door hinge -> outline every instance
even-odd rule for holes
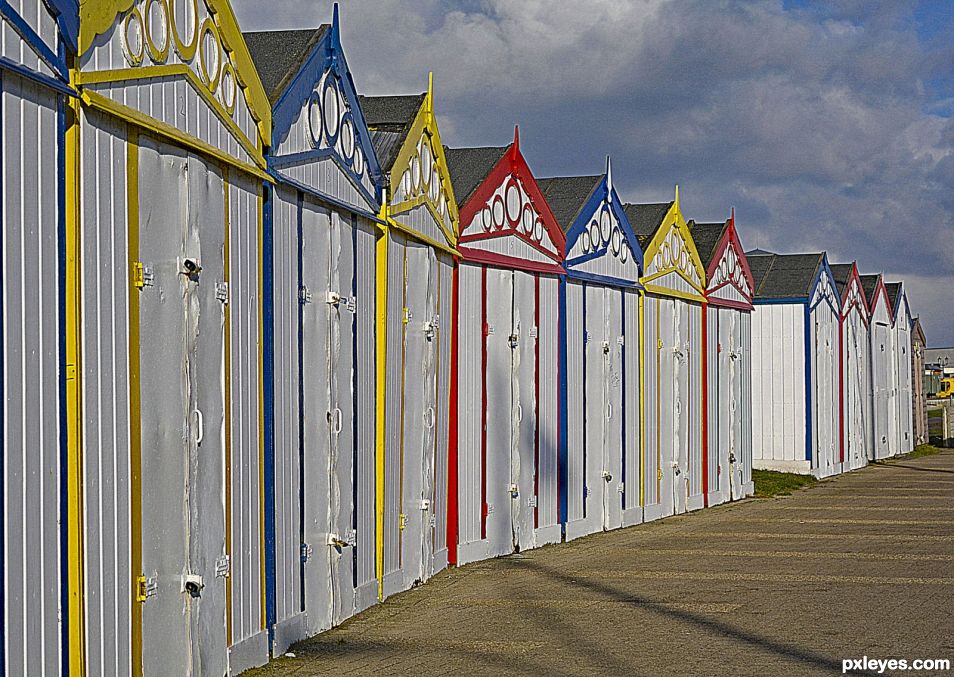
[[[216,299],[220,301],[224,304],[229,304],[229,284],[226,282],[218,282],[215,286],[215,295]]]
[[[429,340],[433,339],[435,335],[439,330],[439,317],[436,317],[429,321],[425,321],[423,326],[425,337]]]
[[[624,483],[621,482],[618,486],[618,492],[622,494],[625,493],[625,487]]]
[[[400,514],[399,515],[399,530],[403,530],[406,528],[407,524],[407,518],[406,514],[402,513]]]
[[[218,578],[225,578],[230,576],[230,555],[224,555],[215,561],[215,576]]]
[[[352,313],[356,313],[357,309],[357,297],[348,297],[345,302],[345,308],[348,312]]]
[[[663,478],[663,473],[660,467],[657,470],[657,480],[662,480]]]
[[[494,327],[488,323],[485,323],[483,329],[484,336],[489,336],[495,334]]]
[[[535,326],[530,329],[529,333],[529,337],[535,339],[539,337],[538,327]]]
[[[657,348],[660,349],[660,350],[664,348],[664,343],[662,339],[658,339],[657,342]]]
[[[584,345],[589,343],[591,339],[591,335],[588,331],[584,331],[583,336],[583,341]]]
[[[433,528],[434,527],[436,527],[436,515],[431,515],[428,521],[428,525]]]
[[[403,324],[408,325],[412,317],[412,314],[409,308],[405,307],[403,309]]]
[[[144,602],[150,597],[155,596],[158,592],[158,578],[154,576],[150,577],[140,575],[137,580],[137,585],[136,600],[139,602]]]
[[[312,294],[306,286],[301,286],[299,290],[299,300],[300,304],[307,304],[312,302]]]
[[[154,274],[152,268],[146,266],[141,262],[136,261],[133,266],[133,281],[137,289],[142,289],[147,286],[152,286],[154,282]]]
[[[485,515],[488,515],[494,512],[494,508],[493,504],[489,503],[485,504]]]
[[[527,500],[527,506],[530,508],[536,508],[538,504],[537,497],[535,496],[530,496]]]
[[[300,562],[305,563],[310,559],[313,554],[313,549],[308,543],[302,542],[300,545]]]

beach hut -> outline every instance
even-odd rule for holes
[[[378,570],[382,596],[404,590],[442,570],[447,564],[448,467],[452,328],[455,315],[453,304],[453,273],[458,231],[458,211],[434,112],[432,78],[424,95],[361,97],[360,101],[387,184],[382,211],[385,231],[377,242],[376,316],[378,412],[377,425],[377,450]]]
[[[915,446],[928,443],[927,408],[927,402],[924,384],[926,337],[920,319],[915,317],[911,331],[912,379],[913,433]]]
[[[75,648],[87,674],[235,674],[268,658],[265,610],[265,489],[269,484],[263,434],[262,207],[266,162],[262,152],[271,138],[271,107],[229,4],[224,0],[139,1],[83,3],[75,81],[81,89],[82,106],[74,109],[78,131],[67,145],[68,170],[77,177],[76,257],[68,260],[67,276],[78,281],[76,350],[77,418],[82,520],[81,547],[71,562],[79,579],[73,588],[81,612],[70,618],[71,630],[85,641]]]
[[[521,151],[517,130],[512,143],[505,147],[444,149],[460,210],[459,265],[455,271],[455,372],[452,377],[451,478],[448,524],[451,563],[461,564],[561,541],[558,501],[559,293],[565,239]]]
[[[869,450],[872,446],[871,405],[871,365],[868,304],[856,263],[831,265],[841,305],[840,343],[839,398],[841,405],[840,458],[846,471],[860,468],[867,464]]]
[[[374,603],[379,595],[375,565],[375,249],[382,190],[381,175],[341,43],[336,6],[331,24],[315,29],[245,33],[245,38],[272,106],[272,132],[267,159],[276,186],[267,189],[264,214],[266,269],[265,318],[270,331],[266,343],[266,445],[274,465],[273,500],[267,517],[274,530],[274,548],[268,550],[268,625],[274,628],[273,654],[282,654],[291,643],[337,624]]]
[[[642,283],[646,289],[639,325],[642,329],[640,362],[643,366],[641,410],[641,461],[640,477],[645,520],[649,520],[704,507],[703,455],[706,446],[703,436],[703,306],[705,302],[706,272],[681,211],[677,187],[674,201],[665,203],[629,204],[624,209],[644,251]]]
[[[896,398],[893,439],[895,447],[893,455],[910,453],[914,448],[913,419],[912,362],[911,326],[913,321],[907,296],[902,282],[893,282],[884,284],[892,310],[892,333],[893,353],[895,361],[892,376]]]
[[[703,319],[704,376],[703,434],[706,444],[703,460],[703,490],[707,506],[740,499],[752,493],[751,382],[751,320],[753,292],[753,279],[736,229],[734,211],[728,220],[722,223],[688,223],[689,230],[706,270],[706,302]]]
[[[840,418],[839,383],[839,329],[841,305],[826,254],[754,255],[749,251],[748,258],[755,285],[754,311],[752,321],[753,464],[757,468],[827,477],[841,472],[839,441]]]
[[[68,58],[75,48],[77,7],[67,0],[22,0],[0,3],[0,218],[3,224],[0,245],[0,385],[3,407],[0,416],[0,523],[0,629],[0,674],[54,674],[68,670],[67,657],[70,643],[67,594],[69,549],[67,525],[76,526],[77,513],[69,511],[66,458],[67,444],[66,397],[74,362],[62,339],[66,330],[66,285],[62,273],[66,244],[65,137],[69,103],[76,95],[69,85]]]
[[[604,175],[540,179],[540,187],[566,237],[566,275],[560,300],[564,352],[559,367],[562,381],[561,430],[562,513],[566,540],[642,521],[638,489],[639,392],[638,319],[639,277],[642,252],[614,187],[609,158]]]
[[[869,326],[871,346],[871,411],[872,445],[869,452],[869,460],[877,460],[887,458],[894,454],[893,420],[896,416],[896,394],[893,374],[895,373],[897,361],[894,356],[894,343],[892,339],[893,321],[893,306],[889,299],[882,276],[879,274],[861,275],[862,285],[869,308]]]

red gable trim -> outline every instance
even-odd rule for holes
[[[749,301],[748,305],[733,301],[728,301],[709,296],[728,284],[728,282],[706,292],[707,300],[714,305],[736,308],[753,309],[752,303],[754,291],[754,280],[735,227],[734,207],[729,218],[729,225],[712,258],[706,272],[707,280],[712,279],[727,249],[732,246],[749,287],[748,293],[733,284]]]
[[[870,322],[870,313],[868,303],[860,277],[856,262],[852,262],[852,269],[842,294],[842,317],[847,318],[853,309],[857,309],[861,312],[864,323],[867,327]],[[848,300],[852,286],[852,284],[856,285],[860,298],[860,303],[856,302],[848,306]]]
[[[513,175],[521,182],[533,206],[539,215],[546,233],[556,249],[556,256],[531,239],[522,238],[550,258],[560,262],[565,257],[566,239],[539,187],[533,174],[519,148],[519,132],[516,128],[514,141],[501,159],[490,171],[465,204],[459,206],[460,224],[472,224],[482,208],[487,206],[490,199],[499,186],[504,184],[508,177]],[[495,235],[482,233],[462,235],[459,241],[463,243]],[[497,232],[512,233],[507,229]],[[517,235],[522,235],[518,230]]]
[[[459,245],[458,250],[461,254],[464,261],[472,263],[482,263],[493,266],[510,269],[518,269],[535,272],[559,275],[564,273],[562,266],[557,263],[552,264],[527,260]]]
[[[887,308],[889,319],[892,324],[894,323],[894,311],[889,299],[883,279],[883,277],[879,277],[874,296],[871,301],[870,312],[871,317],[875,315],[875,310],[878,304],[878,299],[881,298]]]

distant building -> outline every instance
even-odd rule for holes
[[[927,403],[924,379],[925,365],[926,339],[919,318],[915,318],[912,329],[911,339],[912,343],[912,385],[913,395],[912,399],[913,409],[914,444],[919,445],[928,443]]]

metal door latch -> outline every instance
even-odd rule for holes
[[[681,468],[677,466],[674,466],[674,475],[678,477],[679,476],[681,475]]]
[[[423,498],[425,499],[421,499],[420,505],[420,509],[425,511],[430,509],[431,505],[431,503],[430,499],[429,499]]]
[[[191,597],[196,598],[200,597],[201,591],[204,587],[203,579],[200,575],[194,574],[185,574],[182,578],[182,587],[181,591],[189,594]]]
[[[215,576],[221,578],[230,577],[230,555],[224,555],[215,561]]]
[[[437,331],[438,327],[435,321],[431,320],[432,321],[424,321],[423,327],[425,338],[429,340],[433,339]]]
[[[308,288],[302,285],[299,290],[299,300],[300,304],[306,304],[312,302],[312,295]]]
[[[349,539],[349,535],[347,533],[343,539],[338,534],[332,533],[328,533],[326,539],[326,545],[340,549],[353,545],[352,539]]]
[[[604,354],[609,354],[610,350],[610,345],[609,341],[603,341],[602,345],[602,349]]]
[[[515,333],[509,336],[509,345],[511,349],[516,349],[519,344],[519,335]]]
[[[736,463],[736,458],[734,454],[735,453],[730,453],[729,460],[730,465],[731,463]]]
[[[337,306],[341,302],[342,298],[338,292],[332,291],[327,291],[326,302],[327,304]]]
[[[158,578],[155,576],[149,577],[143,576],[139,576],[137,580],[137,590],[136,599],[140,602],[144,602],[150,597],[155,596],[158,592]]]
[[[300,545],[300,559],[302,563],[306,563],[310,559],[313,554],[313,549],[308,543],[302,542]]]
[[[602,473],[602,478],[607,482],[611,482],[613,478],[612,472],[604,470]]]
[[[519,488],[518,484],[510,484],[509,491],[512,499],[516,499],[519,495]]]
[[[154,273],[152,268],[146,266],[141,262],[135,262],[133,268],[133,280],[137,289],[142,289],[147,286],[152,286],[154,283]]]

